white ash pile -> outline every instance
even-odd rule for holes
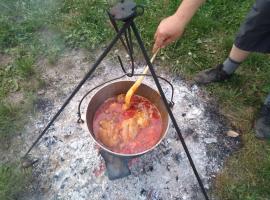
[[[99,67],[92,78],[84,85],[40,142],[38,146],[32,151],[32,156],[40,159],[33,169],[35,179],[30,193],[24,195],[23,199],[74,199],[78,200],[91,199],[108,199],[112,200],[139,199],[172,199],[187,200],[204,199],[181,144],[171,124],[167,136],[155,150],[134,160],[130,164],[131,173],[129,177],[113,181],[108,180],[105,171],[104,161],[98,153],[98,150],[86,127],[77,124],[77,112],[78,102],[85,93],[95,86],[109,79],[122,75],[121,69],[113,62],[106,60]],[[159,75],[166,77],[174,84],[175,91],[173,111],[199,173],[202,178],[206,188],[210,188],[214,176],[222,167],[224,159],[237,147],[237,139],[225,135],[227,129],[223,120],[211,106],[207,105],[207,101],[200,95],[200,91],[197,87],[189,88],[181,79],[159,69]],[[87,60],[82,52],[73,52],[68,54],[59,61],[57,66],[44,72],[44,78],[48,84],[45,92],[41,94],[37,105],[38,113],[27,126],[27,133],[28,147],[41,131],[64,101],[66,97],[80,80],[91,65]],[[166,95],[170,98],[170,87],[161,80]],[[155,85],[151,77],[147,77],[144,82],[155,89]],[[83,114],[93,93],[88,96],[82,106]],[[135,72],[141,73],[144,68],[138,67]]]

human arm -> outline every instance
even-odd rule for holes
[[[187,24],[188,24],[196,12],[199,8],[205,1],[206,0],[183,0],[181,4],[177,10],[174,14],[162,20],[158,27],[154,37],[155,39],[155,43],[153,49],[153,53],[154,51],[155,53],[158,48],[163,48],[172,42],[181,37]]]

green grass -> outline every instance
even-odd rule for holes
[[[5,139],[17,133],[22,126],[22,117],[30,109],[35,92],[40,86],[39,73],[36,67],[37,60],[41,57],[47,57],[51,64],[55,63],[65,48],[85,48],[90,50],[100,48],[100,44],[106,44],[112,37],[114,33],[108,21],[106,10],[113,1],[101,0],[49,0],[45,1],[39,0],[0,0],[0,53],[12,57],[12,62],[0,67],[0,133]],[[242,134],[243,147],[227,160],[225,170],[217,177],[214,192],[221,200],[252,200],[269,199],[270,174],[270,146],[269,142],[260,141],[255,138],[252,126],[259,108],[265,97],[270,90],[270,60],[268,55],[253,54],[247,61],[243,63],[233,78],[223,83],[215,84],[205,87],[211,96],[217,99],[222,113],[231,121],[233,128]],[[162,66],[170,68],[173,73],[183,76],[187,79],[191,79],[197,72],[216,65],[224,60],[228,54],[240,25],[254,0],[208,0],[192,20],[187,29],[182,39],[162,50],[160,57],[164,56],[165,60],[158,59]],[[138,17],[136,21],[149,53],[153,44],[153,35],[160,21],[165,17],[174,13],[179,4],[179,0],[136,0],[145,6],[145,13],[143,17]],[[15,93],[23,93],[26,98],[24,104],[13,104],[8,101],[8,97]],[[0,173],[0,185],[6,182],[6,179],[2,179]]]
[[[19,0],[0,0],[0,59],[4,55],[10,58],[8,63],[4,63],[0,60],[0,89],[0,151],[6,152],[11,150],[9,148],[10,139],[18,133],[23,132],[23,127],[27,120],[26,116],[32,109],[36,91],[42,84],[42,80],[39,79],[39,74],[36,65],[36,61],[42,56],[47,56],[53,62],[57,57],[61,49],[63,49],[63,39],[59,39],[57,35],[48,41],[46,41],[46,37],[41,34],[44,27],[50,27],[54,25],[58,6],[53,0],[44,1],[38,0],[31,0],[27,1]],[[31,178],[30,173],[25,173],[19,168],[17,163],[3,163],[0,161],[0,199],[6,200],[18,199],[19,194],[27,189],[28,180]]]
[[[253,200],[264,200],[269,199],[270,193],[269,189],[270,187],[270,155],[270,144],[266,142],[258,142],[254,140],[253,133],[251,132],[243,136],[245,142],[245,146],[241,149],[239,153],[235,154],[228,162],[222,174],[219,175],[217,179],[216,185],[218,189],[218,195],[221,199],[228,200],[234,199]]]
[[[14,130],[18,130],[18,126],[17,123],[13,123],[19,121],[21,116],[18,115],[17,112],[18,109],[16,107],[9,105],[1,104],[0,107],[0,114],[1,112],[0,121],[0,125],[1,139],[1,143],[2,145],[2,140],[6,137],[11,135],[14,131]]]
[[[45,31],[41,31],[48,27],[52,27],[57,17],[57,9],[59,8],[56,2],[51,0],[46,1],[36,0],[25,1],[17,0],[2,0],[0,3],[0,53],[11,57],[11,62],[0,66],[0,101],[1,105],[0,114],[1,125],[0,132],[0,140],[3,141],[2,136],[8,139],[8,135],[14,135],[18,129],[20,123],[24,118],[23,116],[30,106],[28,102],[31,102],[29,96],[33,96],[36,90],[40,85],[39,76],[35,64],[37,60],[41,56],[47,56],[53,63],[63,48],[63,43],[57,34],[47,40]],[[25,101],[21,103],[10,101],[10,96],[17,93],[23,95]]]
[[[3,138],[8,139],[8,136],[11,136],[19,130],[25,119],[24,114],[26,114],[27,110],[31,110],[31,107],[33,94],[39,86],[40,84],[38,77],[35,77],[36,74],[33,57],[28,55],[24,55],[14,59],[13,63],[7,65],[0,68],[0,103],[1,101],[0,108],[0,143],[4,142]],[[16,95],[20,95],[22,99],[13,99],[12,94]]]
[[[3,200],[11,200],[18,199],[20,194],[20,193],[25,191],[28,183],[29,183],[30,179],[29,178],[30,171],[21,171],[21,169],[15,164],[6,164],[8,165],[4,165],[0,166],[0,199]]]
[[[61,9],[62,14],[63,14],[61,19],[59,25],[63,31],[65,41],[69,46],[73,47],[77,47],[88,48],[92,49],[96,48],[99,43],[103,41],[110,36],[110,25],[109,27],[106,11],[108,7],[107,1],[102,1],[94,0],[90,1],[70,0],[63,0],[63,6]]]

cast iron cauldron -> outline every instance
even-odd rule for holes
[[[123,164],[122,162],[132,158],[140,156],[152,150],[159,145],[165,136],[167,132],[169,125],[169,120],[167,111],[161,97],[158,92],[145,84],[141,84],[141,85],[136,92],[136,94],[145,97],[157,107],[161,115],[162,121],[162,132],[160,140],[156,144],[150,148],[142,152],[131,154],[126,154],[114,152],[101,143],[95,138],[95,134],[93,132],[93,121],[95,113],[100,106],[109,98],[121,94],[125,94],[128,90],[134,83],[134,81],[120,81],[111,83],[103,87],[96,92],[89,102],[86,114],[86,118],[87,124],[90,134],[97,144],[101,147],[102,151],[101,154],[105,161],[107,168],[107,172],[110,167],[109,162],[113,162],[118,163],[117,166],[119,167],[111,167],[114,168],[119,168],[120,165],[125,165],[126,169],[128,164]],[[120,178],[126,176],[130,174],[129,169],[127,169],[128,171],[126,175],[123,175],[119,172],[116,173],[121,175],[116,176],[109,173],[109,178],[112,179]]]

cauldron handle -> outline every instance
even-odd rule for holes
[[[120,76],[105,82],[99,85],[98,85],[87,92],[82,98],[79,103],[78,108],[78,113],[77,111],[78,118],[77,123],[84,123],[84,121],[81,117],[81,106],[82,102],[91,92],[100,87],[111,82],[121,79],[126,76],[130,77],[130,74],[128,73],[123,74],[125,75]],[[173,102],[174,94],[174,88],[171,82],[166,79],[166,78],[160,76],[156,76],[160,79],[164,81],[170,85],[171,89],[171,96],[170,101],[168,101],[171,108],[174,106],[174,100]],[[140,75],[147,76],[152,76],[148,74],[133,74],[133,76],[142,76]]]
[[[114,81],[118,80],[126,76],[126,74],[125,74],[121,76],[110,80],[103,83],[99,85],[98,85],[87,92],[82,98],[79,103],[78,108],[78,113],[77,111],[78,118],[77,123],[84,123],[84,121],[81,117],[81,108],[80,110],[82,102],[91,92],[100,87],[105,85],[106,84],[111,82]]]

